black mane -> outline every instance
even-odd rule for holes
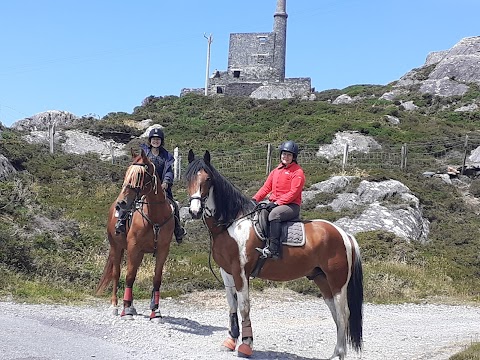
[[[215,211],[214,218],[218,221],[220,220],[224,223],[231,223],[241,214],[245,214],[253,210],[254,206],[250,198],[246,197],[240,190],[222,175],[210,164],[206,163],[203,158],[197,158],[190,162],[186,170],[185,176],[188,184],[192,181],[200,170],[205,170],[211,179],[214,190],[214,200],[216,212]]]

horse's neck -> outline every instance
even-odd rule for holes
[[[168,208],[170,207],[166,205],[169,205],[168,200],[166,195],[166,191],[163,190],[160,185],[161,183],[159,179],[157,174],[157,188],[153,189],[144,196],[144,199],[149,208],[155,213],[156,211],[161,210],[162,207]]]
[[[211,216],[205,216],[204,219],[206,225],[212,236],[214,237],[221,233],[225,231],[226,229],[225,225],[217,222],[215,218]]]
[[[212,185],[209,190],[209,194],[206,201],[205,206],[207,210],[210,214],[212,217],[215,213],[216,209],[215,200],[214,188]]]

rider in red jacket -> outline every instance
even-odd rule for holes
[[[264,249],[258,248],[256,249],[263,254],[261,256],[276,259],[280,258],[280,244],[281,222],[293,219],[299,217],[302,197],[302,192],[305,181],[305,176],[303,170],[297,162],[298,146],[294,141],[286,141],[279,147],[281,162],[275,169],[271,171],[264,184],[252,198],[257,202],[262,200],[269,194],[269,202],[266,207],[270,211],[268,219],[270,224],[269,231],[268,243]]]

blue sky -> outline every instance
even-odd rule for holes
[[[179,95],[181,88],[202,88],[205,82],[207,42],[203,35],[212,35],[210,74],[214,69],[227,70],[229,34],[239,32],[267,32],[272,30],[276,0],[189,0],[185,1],[153,0],[13,0],[0,2],[0,121],[7,126],[18,120],[46,110],[64,110],[78,115],[95,114],[101,117],[110,112],[131,112],[148,96]],[[287,0],[288,25],[286,71],[286,77],[310,77],[317,91],[359,84],[386,84],[399,78],[411,69],[422,66],[429,52],[449,49],[463,38],[479,35],[478,16],[480,9],[480,0],[405,0],[401,1],[317,0]]]

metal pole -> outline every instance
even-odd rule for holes
[[[205,84],[205,88],[204,95],[207,96],[208,94],[209,75],[210,69],[209,71],[210,65],[210,54],[211,44],[213,40],[212,34],[211,34],[207,37],[205,33],[204,36],[207,40],[208,44],[207,49],[207,56],[206,71]]]

